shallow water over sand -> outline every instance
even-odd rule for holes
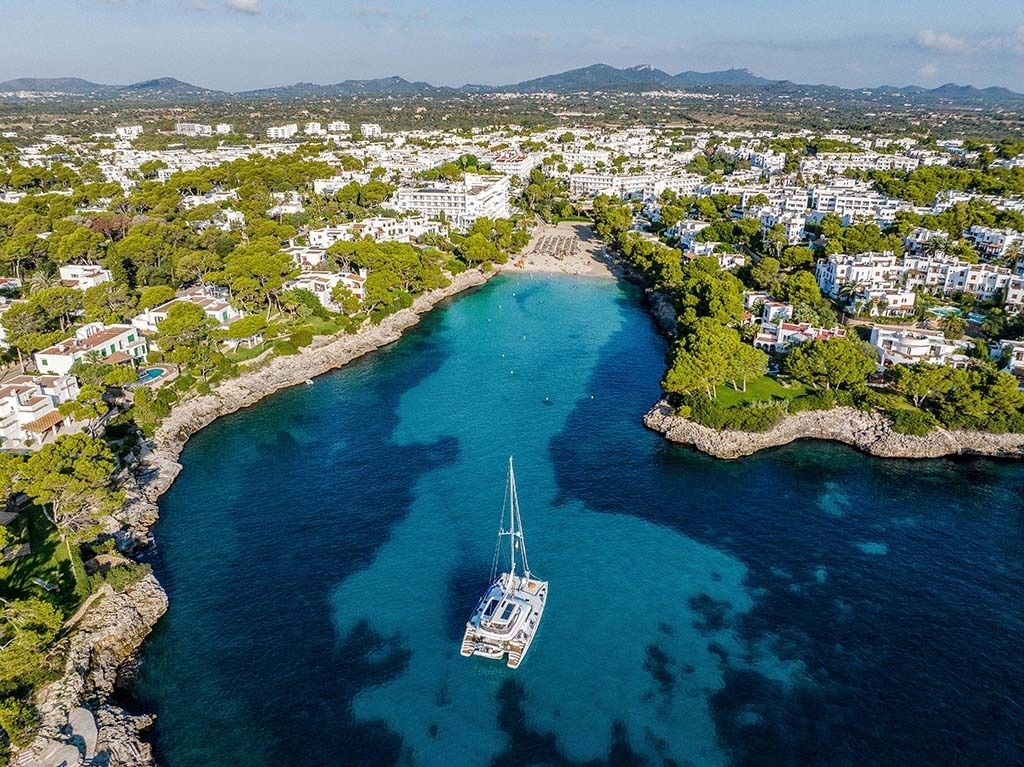
[[[171,596],[171,609],[150,642],[138,690],[142,705],[159,712],[155,738],[164,765],[447,764],[1006,764],[1022,752],[1024,674],[1018,664],[1024,600],[1024,471],[1015,465],[982,461],[884,462],[835,446],[807,442],[728,464],[670,446],[639,423],[657,394],[664,350],[635,294],[612,281],[536,275],[503,276],[430,316],[400,344],[216,423],[192,439],[182,458],[186,470],[163,501],[155,568]],[[520,670],[458,654],[462,625],[488,581],[509,452],[514,454],[531,566],[552,588],[541,631]]]

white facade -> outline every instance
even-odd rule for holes
[[[361,269],[360,273],[306,272],[285,285],[291,289],[302,289],[312,292],[324,307],[332,311],[338,311],[340,307],[335,303],[332,297],[333,291],[338,285],[342,285],[352,292],[354,296],[362,302],[365,297],[365,284],[367,273]]]
[[[953,341],[945,338],[943,332],[908,328],[884,328],[876,326],[872,328],[870,343],[876,348],[877,358],[880,366],[892,364],[912,364],[918,362],[959,366],[967,365],[969,359],[964,352],[972,343],[968,340]]]
[[[139,125],[135,125],[131,126],[121,126],[115,128],[115,134],[119,139],[126,140],[133,140],[143,134],[143,126]]]
[[[132,319],[132,325],[141,331],[156,332],[160,323],[166,318],[169,311],[174,305],[185,302],[194,304],[203,309],[208,318],[222,328],[245,314],[216,294],[198,287],[187,290],[179,291],[176,297],[158,306],[147,309]]]
[[[203,124],[182,122],[175,123],[174,133],[184,136],[193,137],[209,137],[213,135],[213,127],[207,124]]]
[[[507,176],[481,176],[467,173],[463,181],[449,184],[426,187],[401,187],[395,193],[390,204],[393,208],[401,212],[417,211],[431,219],[443,213],[447,220],[460,229],[468,228],[479,217],[508,218],[511,214],[509,199],[511,186]]]
[[[71,419],[60,414],[56,408],[62,403],[72,401],[78,396],[79,386],[76,377],[65,375],[46,375],[36,376],[20,375],[7,380],[0,388],[0,449],[22,449],[39,446],[69,430]]]
[[[65,286],[83,290],[103,283],[112,281],[111,271],[92,264],[83,265],[68,265],[59,267],[59,274],[60,282]]]
[[[224,123],[219,123],[214,127],[214,132],[219,135],[225,135],[233,133],[233,125]]]
[[[350,126],[348,122],[340,121],[333,121],[327,124],[327,131],[331,133],[348,133],[350,130]]]
[[[45,374],[67,375],[75,361],[89,358],[113,363],[144,360],[148,350],[147,346],[138,329],[130,325],[117,325],[105,326],[100,323],[90,323],[79,328],[75,335],[33,355],[37,369]]]
[[[360,127],[360,133],[365,137],[380,137],[383,132],[381,126],[375,123],[363,123]]]
[[[299,130],[297,124],[292,123],[284,125],[271,127],[267,129],[266,134],[268,139],[279,140],[286,140],[295,136]]]

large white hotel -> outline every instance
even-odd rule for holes
[[[448,221],[456,227],[466,229],[479,217],[506,218],[511,215],[509,200],[510,194],[510,182],[507,176],[485,176],[466,174],[464,181],[447,184],[436,184],[426,187],[403,187],[396,190],[390,206],[401,212],[417,211],[430,218],[443,214]]]

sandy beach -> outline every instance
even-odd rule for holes
[[[523,251],[501,268],[505,271],[517,271],[564,274],[599,277],[614,277],[611,266],[612,262],[606,251],[604,244],[594,233],[589,224],[581,222],[563,222],[556,225],[541,224],[534,232],[530,242]]]

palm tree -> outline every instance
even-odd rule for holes
[[[33,294],[45,288],[52,287],[58,284],[59,280],[55,274],[39,270],[25,281],[25,285],[28,293]]]
[[[954,340],[963,337],[965,331],[967,326],[967,321],[958,313],[950,313],[941,317],[938,321],[938,327],[946,337]]]

